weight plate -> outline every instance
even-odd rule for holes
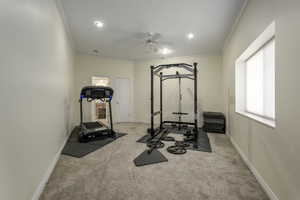
[[[176,146],[171,146],[167,148],[167,151],[170,153],[178,155],[185,154],[187,152],[185,148],[184,147]]]

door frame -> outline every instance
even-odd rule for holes
[[[112,77],[108,76],[104,76],[92,75],[90,78],[91,85],[93,86],[93,77],[102,78],[106,78],[110,81],[109,82],[108,86],[111,87],[112,87],[113,80]],[[91,120],[94,121],[95,119],[94,120],[95,114],[95,103],[91,102]],[[106,114],[106,119],[104,120],[108,120],[108,119]]]

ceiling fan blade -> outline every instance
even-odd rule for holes
[[[143,40],[147,39],[152,36],[148,34],[150,33],[140,32],[139,32],[134,34],[133,33],[133,38]]]
[[[173,43],[166,41],[159,41],[159,45],[162,46],[169,46],[169,47],[173,45]]]
[[[162,36],[160,33],[148,32],[139,32],[137,33],[131,34],[131,37],[124,41],[125,44],[130,44],[133,46],[135,46],[135,48],[143,50],[144,53],[151,54],[157,54],[160,50],[161,49],[167,47],[171,47],[173,43],[165,41],[161,41]]]
[[[159,40],[161,38],[161,34],[159,33],[151,33],[152,35],[151,39],[154,41]]]

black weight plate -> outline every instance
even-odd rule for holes
[[[185,154],[187,152],[185,148],[184,147],[176,146],[171,146],[167,148],[167,151],[170,153],[178,155]]]

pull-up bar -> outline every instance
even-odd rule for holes
[[[188,64],[184,63],[176,63],[172,64],[165,64],[159,65],[153,68],[156,69],[160,67],[168,68],[173,67],[179,67],[184,66],[188,67],[193,68],[193,65]]]

